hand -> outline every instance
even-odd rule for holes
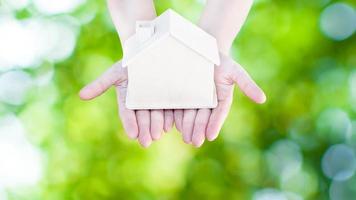
[[[107,70],[107,71],[94,81],[83,88],[80,92],[80,98],[84,100],[90,100],[95,98],[99,96],[112,86],[114,85],[118,96],[117,100],[118,102],[119,114],[128,137],[134,139],[138,138],[138,140],[143,147],[148,147],[152,142],[152,140],[156,140],[160,139],[163,131],[168,132],[173,126],[174,119],[173,118],[173,110],[133,110],[127,109],[125,105],[127,86],[127,68],[123,68],[120,61]]]
[[[221,65],[215,67],[214,77],[215,81],[218,103],[217,107],[213,109],[199,109],[177,110],[174,111],[174,118],[177,129],[182,133],[184,142],[188,144],[192,144],[197,147],[199,147],[204,143],[205,138],[210,141],[216,139],[227,116],[231,106],[233,98],[233,89],[235,84],[242,90],[244,94],[257,103],[261,104],[266,101],[266,97],[264,93],[252,79],[246,71],[237,63],[227,56],[221,55]]]

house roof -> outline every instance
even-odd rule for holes
[[[169,8],[168,10],[163,13],[155,19],[151,21],[137,22],[136,34],[129,38],[123,45],[124,51],[123,66],[129,65],[139,55],[150,49],[158,41],[170,36],[173,37],[187,47],[191,49],[208,60],[217,65],[220,64],[219,54],[216,39],[194,24],[184,18]],[[140,24],[143,24],[142,29],[140,29]]]

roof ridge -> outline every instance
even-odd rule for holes
[[[155,25],[155,32],[151,38],[144,42],[140,42],[139,38],[137,33],[128,39],[123,46],[124,50],[123,66],[127,66],[137,55],[142,53],[147,48],[151,45],[168,35],[172,37],[182,44],[206,59],[217,65],[220,65],[220,60],[217,43],[216,39],[211,35],[202,29],[173,10],[168,8],[166,11],[156,18],[150,21]]]

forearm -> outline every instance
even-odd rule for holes
[[[207,0],[206,6],[199,21],[199,26],[206,31],[212,35],[217,39],[218,45],[220,50],[222,54],[228,55],[232,44],[236,36],[240,30],[245,21],[248,14],[253,3],[253,0]]]
[[[135,33],[135,25],[137,20],[153,20],[156,16],[156,12],[154,6],[153,0],[107,0],[108,6],[111,16],[116,28],[122,43],[131,36]]]

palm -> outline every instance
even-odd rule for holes
[[[172,128],[173,124],[173,110],[131,110],[126,108],[125,104],[127,89],[127,69],[122,67],[120,61],[110,68],[102,75],[97,79],[82,89],[80,93],[80,97],[84,100],[89,100],[94,98],[100,95],[113,85],[115,86],[118,98],[116,99],[118,100],[119,114],[122,121],[123,126],[128,136],[133,139],[139,138],[138,139],[142,146],[147,147],[151,144],[152,140],[157,140],[160,138],[163,131],[168,132]]]
[[[182,132],[184,141],[189,144],[193,142],[193,145],[198,147],[202,145],[205,139],[205,138],[211,141],[216,138],[227,116],[230,109],[233,97],[233,92],[234,84],[237,84],[242,91],[250,98],[257,103],[263,103],[266,98],[263,92],[254,82],[243,68],[228,57],[221,55],[221,65],[215,67],[215,72],[214,76],[218,103],[217,107],[211,110],[209,109],[205,109],[175,110],[175,121],[177,129]]]
[[[90,100],[100,95],[113,85],[115,86],[118,96],[119,114],[126,132],[131,139],[138,139],[142,146],[146,147],[150,145],[152,141],[160,138],[163,131],[168,132],[173,125],[173,120],[178,130],[182,132],[183,140],[187,143],[192,143],[197,147],[203,144],[206,137],[210,141],[216,138],[229,111],[232,101],[234,84],[237,84],[244,93],[253,100],[258,103],[262,103],[266,100],[263,92],[253,81],[242,67],[226,56],[221,56],[221,65],[215,67],[215,81],[218,103],[217,107],[213,109],[200,109],[178,110],[164,110],[130,110],[125,107],[127,84],[127,69],[122,67],[120,61],[106,71],[104,74],[81,90],[80,97],[85,100]]]
[[[218,103],[230,100],[232,100],[232,92],[234,87],[234,83],[229,80],[232,80],[228,77],[231,75],[227,72],[230,71],[224,66],[217,66],[215,69],[215,83],[217,95]]]

